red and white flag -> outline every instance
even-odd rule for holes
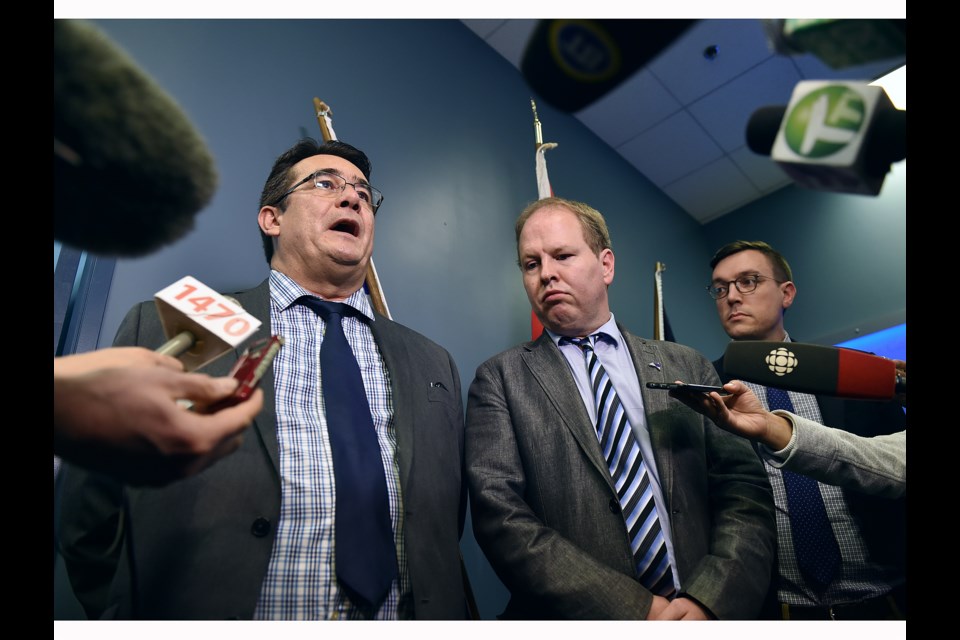
[[[545,154],[549,150],[559,146],[555,143],[542,143],[541,125],[537,115],[535,102],[531,99],[531,105],[533,110],[536,140],[535,162],[538,191],[538,199],[542,199],[555,196],[548,177]],[[532,339],[536,339],[542,334],[544,327],[532,310],[531,313],[531,331]]]

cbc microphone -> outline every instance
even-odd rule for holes
[[[548,103],[561,110],[568,112],[578,111],[600,98],[653,60],[693,25],[697,20],[662,19],[650,20],[616,20],[553,19],[539,21],[526,46],[521,64],[521,70],[529,86]]]
[[[906,159],[906,111],[896,109],[883,88],[859,82],[835,81],[801,81],[794,89],[790,102],[787,106],[769,106],[758,109],[750,118],[746,132],[747,145],[755,154],[768,155],[800,186],[815,190],[872,195],[878,195],[892,163]]]
[[[217,174],[210,150],[181,107],[149,76],[127,54],[89,22],[74,20],[54,20],[54,238],[68,245],[97,253],[130,257],[141,256],[177,240],[193,228],[195,214],[208,204],[217,186]]]
[[[766,386],[814,394],[860,399],[883,400],[893,399],[897,393],[906,393],[906,379],[897,374],[895,361],[856,350],[792,342],[758,341],[734,341],[729,344],[724,355],[723,366],[725,375]]]
[[[262,324],[259,320],[243,310],[236,300],[220,294],[188,275],[155,294],[155,301],[159,317],[168,341],[155,351],[179,358],[187,371],[193,371],[209,363],[238,346],[257,331]]]

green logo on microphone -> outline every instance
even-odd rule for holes
[[[788,115],[784,129],[784,137],[791,150],[798,155],[809,158],[821,158],[837,153],[855,139],[864,123],[866,112],[866,106],[861,95],[844,85],[831,85],[811,92],[795,103]]]

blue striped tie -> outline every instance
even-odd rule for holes
[[[599,361],[588,338],[562,338],[560,344],[571,343],[579,347],[583,352],[591,381],[597,413],[596,429],[601,449],[617,492],[640,582],[655,594],[668,597],[674,593],[674,582],[664,537],[650,483],[648,472],[625,411],[606,371]]]

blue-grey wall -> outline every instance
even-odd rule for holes
[[[366,151],[373,161],[371,181],[386,194],[378,216],[374,258],[393,317],[448,347],[459,365],[465,392],[479,363],[492,355],[530,337],[529,309],[516,264],[513,223],[520,210],[536,197],[530,92],[519,72],[457,20],[102,20],[97,22],[177,99],[209,142],[220,169],[219,191],[188,237],[148,258],[118,261],[99,342],[108,346],[127,308],[183,276],[192,275],[213,288],[228,291],[255,285],[268,275],[255,222],[259,193],[273,160],[303,134],[320,137],[311,101],[317,96],[332,108],[337,137]],[[789,188],[702,227],[571,116],[538,103],[545,139],[560,146],[547,154],[551,181],[557,195],[588,202],[606,215],[613,236],[617,270],[610,297],[616,316],[640,335],[651,335],[654,263],[665,262],[664,300],[676,338],[716,358],[727,343],[703,286],[709,281],[708,259],[720,243],[740,237],[767,240],[783,249],[795,266],[803,303],[790,313],[789,331],[809,339],[834,333],[862,321],[901,314],[905,308],[905,168],[879,199],[816,193]],[[461,547],[484,619],[496,616],[507,595],[467,530]]]

